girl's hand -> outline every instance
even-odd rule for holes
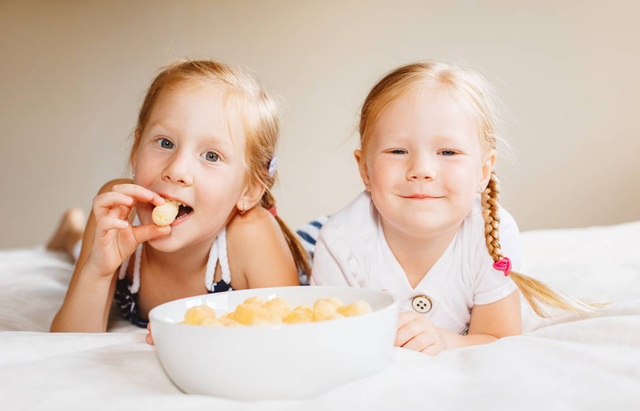
[[[154,345],[154,343],[150,327],[150,324],[148,324],[147,327],[148,333],[145,338],[145,342],[150,345]]]
[[[406,348],[430,355],[436,355],[447,348],[444,337],[438,328],[436,328],[429,318],[421,314],[412,312],[403,312],[399,314],[399,318],[398,329],[396,335],[395,346]]]
[[[170,234],[171,226],[159,227],[154,224],[132,227],[128,220],[131,209],[140,202],[149,202],[155,205],[160,205],[164,204],[164,199],[154,192],[134,184],[120,184],[113,186],[112,191],[100,194],[93,199],[93,210],[96,220],[94,238],[90,255],[85,265],[91,267],[102,276],[111,276],[125,259],[134,253],[139,244],[154,238]]]

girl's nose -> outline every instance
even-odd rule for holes
[[[193,176],[190,167],[189,161],[177,152],[172,158],[170,162],[163,171],[162,178],[163,181],[169,182],[186,186],[189,186],[193,184]]]
[[[428,156],[424,155],[416,155],[411,161],[410,165],[407,171],[407,180],[414,181],[431,180],[435,180],[437,176],[436,163],[433,159],[428,158]]]

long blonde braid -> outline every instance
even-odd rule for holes
[[[508,275],[514,282],[533,309],[540,317],[550,317],[544,307],[550,307],[558,308],[564,311],[576,313],[592,313],[606,305],[602,303],[591,303],[580,300],[553,289],[539,281],[511,270]],[[487,249],[495,263],[504,258],[499,241],[499,229],[500,221],[498,213],[499,205],[499,197],[498,180],[493,170],[488,185],[482,194],[482,206],[485,225],[485,236]]]
[[[311,267],[310,263],[311,259],[308,252],[306,251],[296,235],[276,213],[274,216],[280,227],[286,240],[295,262],[298,272],[307,274],[309,279],[311,275]],[[268,210],[272,210],[275,206],[275,199],[270,190],[266,189],[264,193],[259,204],[259,205]]]

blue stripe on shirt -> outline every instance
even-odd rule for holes
[[[305,241],[310,244],[315,245],[316,243],[316,241],[312,236],[305,232],[299,230],[295,232]]]

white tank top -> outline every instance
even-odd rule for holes
[[[207,264],[205,278],[204,280],[206,289],[210,292],[214,292],[215,283],[214,281],[215,271],[219,260],[222,273],[222,280],[229,284],[231,283],[230,272],[227,253],[226,234],[226,226],[218,235],[211,247]],[[129,290],[131,294],[137,294],[140,287],[140,265],[142,248],[143,244],[139,244],[135,252],[133,276],[133,280],[129,286]],[[118,279],[122,281],[125,277],[130,261],[130,256],[122,264],[119,270]],[[139,226],[141,223],[136,215],[131,226]]]

